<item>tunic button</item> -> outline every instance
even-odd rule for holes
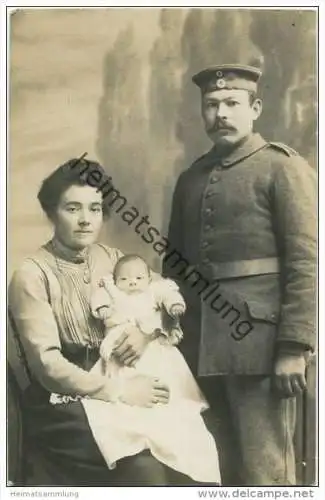
[[[209,197],[213,196],[214,192],[212,191],[207,191],[205,195],[205,198],[209,198]]]
[[[208,258],[204,258],[202,261],[203,266],[204,265],[206,265],[210,264],[210,260]]]
[[[211,208],[207,208],[206,207],[205,212],[207,215],[211,214],[212,210]]]
[[[212,176],[210,179],[210,183],[213,184],[219,181],[220,179],[220,177],[218,176]]]
[[[209,242],[205,241],[203,241],[202,244],[202,248],[205,248],[209,246]]]
[[[208,231],[209,230],[211,229],[211,225],[210,224],[206,224],[204,227],[204,229]]]

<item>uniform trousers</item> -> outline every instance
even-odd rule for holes
[[[241,485],[252,486],[295,485],[295,470],[294,437],[296,418],[296,398],[281,399],[272,389],[270,377],[248,376],[223,376],[200,378],[199,383],[211,406],[211,420],[208,425],[215,438],[218,445],[222,485]]]
[[[247,486],[296,485],[296,472],[294,442],[294,436],[296,424],[296,398],[281,399],[272,388],[271,377],[267,376],[241,375],[222,375],[203,377],[199,377],[197,373],[200,339],[201,318],[196,298],[189,296],[187,300],[189,304],[188,309],[193,313],[185,315],[183,322],[184,336],[180,348],[211,408],[207,416],[206,424],[215,438],[218,449],[222,485],[235,486],[241,485]]]

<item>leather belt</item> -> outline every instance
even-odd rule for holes
[[[268,274],[276,274],[280,272],[280,265],[278,257],[273,257],[269,258],[225,262],[220,262],[216,263],[212,262],[206,265],[198,266],[194,270],[202,275],[201,276],[207,279],[223,279]],[[188,277],[192,273],[186,273]]]

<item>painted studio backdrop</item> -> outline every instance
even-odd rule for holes
[[[256,127],[267,139],[284,142],[296,149],[316,168],[316,11],[225,9],[128,9],[60,9],[18,10],[10,17],[10,141],[9,174],[9,274],[27,254],[32,253],[50,234],[50,226],[38,205],[36,197],[41,180],[62,162],[88,151],[88,158],[100,161],[112,177],[115,186],[142,215],[148,215],[150,222],[162,235],[166,234],[172,193],[178,174],[211,146],[201,124],[199,91],[191,82],[192,74],[210,64],[264,59],[264,74],[259,92],[264,101],[264,111]],[[140,252],[157,270],[160,258],[147,243],[114,212],[103,230],[102,240],[127,252]]]

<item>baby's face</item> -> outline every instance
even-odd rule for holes
[[[148,287],[150,280],[149,272],[145,263],[139,260],[127,262],[120,267],[118,275],[116,277],[116,286],[121,290],[129,294],[144,291]]]

